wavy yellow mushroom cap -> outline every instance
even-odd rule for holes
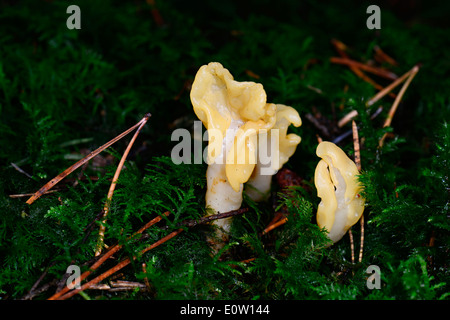
[[[330,177],[328,170],[328,164],[324,160],[320,160],[316,168],[314,178],[317,189],[317,196],[322,199],[319,204],[316,218],[318,226],[321,228],[325,227],[327,230],[331,230],[335,220],[334,212],[336,211],[337,205],[337,201],[335,195],[335,189]]]
[[[287,134],[288,127],[292,124],[296,127],[301,126],[302,122],[300,117],[298,113],[294,108],[280,104],[277,104],[277,113],[276,117],[277,119],[273,129],[279,129],[279,162],[277,166],[272,169],[279,170],[289,159],[294,153],[298,144],[301,142],[301,137],[293,133]]]
[[[239,190],[239,185],[248,181],[257,163],[257,135],[260,130],[263,129],[269,130],[275,123],[275,104],[267,104],[268,108],[267,113],[267,119],[262,119],[255,122],[251,121],[246,122],[238,131],[236,134],[232,148],[228,152],[226,160],[226,174],[230,184],[235,191]]]
[[[238,191],[241,183],[245,183],[249,178],[256,164],[256,147],[255,138],[260,129],[271,129],[276,122],[276,108],[274,104],[266,103],[266,94],[261,84],[250,82],[236,82],[230,72],[217,62],[212,62],[207,65],[202,66],[197,73],[191,89],[191,101],[196,115],[203,123],[208,131],[212,129],[220,131],[222,138],[226,137],[226,131],[233,122],[241,122],[234,138],[233,144],[226,157],[226,173],[228,181],[234,190]],[[223,146],[223,139],[216,139],[219,135],[215,135],[215,139],[210,139],[208,147],[208,162],[212,163],[219,154]]]
[[[365,200],[360,194],[362,188],[357,178],[359,172],[354,162],[338,147],[333,143],[324,141],[319,144],[316,150],[316,154],[321,158],[316,168],[315,175],[315,184],[318,192],[318,196],[322,199],[317,212],[317,222],[320,228],[325,227],[330,233],[330,237],[335,243],[344,235],[346,231],[358,221],[363,213]]]

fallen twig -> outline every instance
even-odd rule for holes
[[[214,220],[222,219],[237,215],[244,213],[248,211],[248,208],[240,208],[242,209],[233,210],[228,212],[215,214],[213,215],[203,217],[198,220],[190,219],[192,220],[185,220],[178,225],[180,226],[193,227],[199,224],[202,224],[207,223]]]

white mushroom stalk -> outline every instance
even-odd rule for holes
[[[317,223],[320,228],[325,228],[328,232],[328,237],[335,243],[343,237],[350,227],[354,225],[360,218],[364,210],[365,199],[361,195],[362,187],[359,182],[357,176],[359,172],[354,162],[348,158],[346,154],[338,147],[333,143],[324,141],[319,144],[316,150],[317,156],[321,158],[315,170],[315,183],[317,190],[317,194],[321,199],[317,212]]]
[[[212,209],[214,213],[221,213],[239,209],[242,202],[243,185],[250,177],[255,167],[257,159],[257,136],[261,130],[269,130],[275,125],[277,108],[275,104],[266,103],[266,94],[262,85],[252,82],[236,82],[230,72],[219,63],[213,62],[201,67],[197,73],[191,89],[191,100],[195,113],[207,129],[209,141],[208,146],[208,157],[206,206]],[[230,230],[230,218],[217,220],[213,223],[223,230],[217,234],[226,240],[226,235]]]
[[[287,134],[288,128],[291,124],[298,128],[302,124],[301,119],[297,111],[293,108],[285,105],[277,104],[276,122],[273,128],[267,132],[261,132],[258,136],[260,149],[262,147],[265,148],[258,153],[258,160],[255,168],[245,187],[245,193],[253,200],[257,202],[267,200],[270,195],[272,177],[289,159],[294,153],[298,144],[301,142],[301,137],[293,133]]]

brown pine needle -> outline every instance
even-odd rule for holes
[[[152,116],[148,112],[138,123],[133,126],[105,144],[94,151],[65,170],[46,184],[33,194],[26,202],[26,203],[30,205],[40,197],[68,175],[107,148],[130,133],[144,121],[147,121],[150,116]]]
[[[365,74],[357,67],[353,65],[349,65],[349,67],[352,71],[354,73],[363,80],[370,84],[375,88],[378,90],[382,90],[384,86],[382,86],[377,83],[372,79]],[[349,57],[345,51],[347,50],[347,46],[340,41],[336,39],[332,39],[332,43],[342,58],[349,59]],[[395,98],[397,96],[393,93],[388,93],[391,97]]]
[[[373,105],[375,103],[382,98],[400,84],[406,80],[409,75],[410,77],[411,71],[412,73],[415,67],[416,69],[416,66],[410,70],[394,81],[391,84],[384,88],[368,101],[366,105],[369,106]]]
[[[360,245],[359,260],[357,261],[362,262],[363,253],[364,237],[364,214],[363,213],[360,220],[361,232]]]
[[[355,122],[356,121],[352,121],[353,141],[354,145],[355,163],[359,172],[361,172],[362,168],[361,163],[360,148],[359,135],[357,126]],[[364,237],[364,213],[363,213],[360,219],[361,230],[360,247],[359,258],[359,262],[363,261],[362,260],[363,253]],[[354,248],[353,247],[353,243],[351,244],[352,248],[352,263],[354,263],[354,256],[353,252]],[[353,237],[351,237],[351,241],[353,242]]]
[[[394,81],[389,85],[382,89],[366,103],[366,106],[369,107],[371,106],[388,94],[392,93],[391,91],[407,79],[415,69],[417,65],[410,70]],[[339,120],[338,125],[340,128],[344,126],[351,120],[357,116],[358,114],[356,110],[353,110]],[[417,73],[418,69],[416,72]]]
[[[256,258],[250,258],[240,261],[241,264],[246,264],[252,262],[256,260]]]
[[[386,62],[394,66],[398,66],[398,63],[391,57],[384,52],[380,47],[376,45],[374,48],[375,54],[375,59],[380,63]]]
[[[68,292],[70,290],[66,287],[48,299],[51,300],[65,300],[80,292],[85,290],[96,284],[125,267],[131,262],[131,258],[126,258],[118,264],[90,281],[86,283],[79,288]],[[186,226],[191,227],[201,223],[206,223],[217,219],[221,219],[243,213],[248,211],[248,207],[214,215],[203,217],[198,221],[191,220],[187,220],[182,224]],[[91,268],[80,276],[80,281],[84,280],[90,273],[96,269],[113,254],[123,247],[120,245],[116,245],[107,252],[95,263],[91,267]],[[140,255],[159,246],[179,234],[185,229],[180,228],[177,230],[172,232],[141,251]],[[141,233],[149,227],[162,219],[158,216],[136,232],[136,234]],[[166,217],[170,212],[166,212]]]
[[[355,263],[354,248],[354,243],[353,236],[351,228],[348,231],[350,241],[351,255],[351,259],[353,265]]]
[[[279,220],[276,222],[271,224],[262,231],[262,235],[264,235],[278,227],[284,224],[288,221],[288,218],[284,218],[280,220]]]
[[[147,267],[146,263],[142,263],[142,270],[145,275],[144,281],[145,285],[146,286],[148,291],[150,292],[151,290],[151,286],[147,276]]]
[[[24,194],[13,194],[9,195],[10,198],[14,198],[29,197],[35,194],[33,193],[26,193]],[[59,190],[49,190],[43,193],[44,194],[54,193],[57,192],[61,190]]]
[[[417,65],[412,68],[410,73],[408,77],[400,90],[398,95],[390,109],[387,117],[383,126],[383,127],[387,127],[391,125],[393,118],[401,100],[403,96],[410,84],[413,79],[418,72],[419,71],[419,67]],[[385,134],[380,140],[379,145],[380,149],[383,146],[385,138],[386,138],[387,134]]]
[[[340,128],[342,127],[358,115],[358,112],[355,110],[353,110],[350,112],[340,120],[339,119],[338,126]]]
[[[346,58],[336,57],[331,57],[330,60],[333,63],[337,64],[341,64],[358,68],[359,69],[363,70],[376,75],[390,80],[394,80],[398,78],[398,76],[394,73],[384,68],[371,66],[357,61]]]
[[[126,159],[127,159],[130,150],[141,130],[148,120],[150,118],[146,116],[141,121],[140,125],[133,136],[124,153],[121,159],[117,168],[108,192],[107,199],[104,206],[104,210],[103,216],[104,218],[101,225],[100,225],[98,246],[94,256],[100,255],[102,250],[104,238],[106,218],[109,212],[110,205],[117,182]]]
[[[324,140],[320,137],[322,136],[319,136],[317,133],[316,136],[318,144],[319,144]]]
[[[357,167],[358,171],[361,171],[362,166],[361,168],[360,150],[359,135],[357,126],[354,120],[352,122],[352,126],[353,138],[355,163]]]
[[[69,298],[78,293],[87,289],[91,286],[96,284],[130,264],[131,260],[130,258],[126,258],[120,262],[120,263],[98,276],[92,280],[86,283],[79,288],[69,292],[62,296],[60,296],[58,300],[64,300]],[[169,240],[177,235],[184,230],[180,228],[180,229],[176,230],[151,245],[140,252],[140,254],[143,254],[152,249],[153,249]],[[135,257],[132,258],[135,259]]]
[[[76,279],[76,282],[80,282],[87,278],[91,273],[97,269],[108,259],[115,253],[119,251],[123,246],[121,245],[116,245],[111,248],[103,255],[90,267],[88,271],[84,272],[80,277]],[[134,235],[140,234],[147,229],[161,220],[163,216],[158,216],[150,221],[136,232]],[[48,299],[50,300],[55,300],[57,299],[70,290],[67,286]],[[168,216],[171,212],[167,211],[162,215]]]
[[[269,222],[268,226],[270,226],[270,225],[275,223],[280,220],[284,217],[285,217],[285,214],[281,212],[276,212],[274,215],[274,216],[270,222]]]
[[[21,173],[25,175],[29,178],[32,179],[32,176],[26,172],[14,163],[11,162],[10,165],[16,170]]]

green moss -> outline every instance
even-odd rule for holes
[[[50,285],[33,299],[50,298],[71,263],[86,269],[93,261],[102,210],[110,182],[128,137],[100,155],[105,162],[98,167],[91,165],[72,174],[68,180],[57,193],[43,196],[29,207],[24,200],[9,195],[33,192],[73,163],[83,149],[93,150],[140,120],[147,111],[153,114],[132,149],[115,191],[106,225],[105,244],[125,244],[122,250],[96,272],[103,272],[125,257],[138,257],[122,271],[124,279],[144,282],[148,278],[151,290],[89,293],[84,298],[129,299],[448,299],[448,288],[450,136],[447,122],[450,118],[449,73],[450,35],[448,21],[440,18],[449,10],[447,4],[424,7],[419,12],[382,5],[382,30],[376,31],[365,28],[367,3],[348,1],[320,5],[315,1],[285,1],[275,6],[269,1],[228,2],[204,1],[156,1],[165,25],[157,26],[146,1],[110,1],[76,1],[82,12],[82,30],[67,30],[66,25],[68,2],[60,1],[10,4],[5,0],[0,6],[0,209],[0,299],[18,299],[26,295],[43,274],[38,286]],[[250,210],[234,219],[230,242],[220,257],[211,255],[206,239],[212,227],[204,225],[189,228],[168,242],[141,256],[138,252],[178,228],[184,219],[197,219],[206,214],[204,206],[206,164],[174,165],[170,159],[172,129],[179,127],[190,129],[195,118],[189,98],[189,84],[200,66],[211,61],[219,61],[238,79],[263,83],[270,101],[294,106],[302,116],[303,126],[290,129],[301,136],[303,140],[286,166],[302,177],[309,188],[294,188],[287,194],[274,184],[272,202],[257,204],[246,198],[243,205]],[[315,166],[318,128],[306,118],[307,113],[323,115],[327,128],[355,108],[361,141],[362,181],[367,204],[363,261],[352,264],[348,235],[329,248],[324,233],[315,225],[317,199],[313,181]],[[368,109],[365,104],[377,91],[344,66],[332,64],[328,59],[337,54],[330,42],[333,37],[347,44],[352,58],[363,61],[373,59],[373,48],[378,45],[399,63],[390,69],[401,76],[419,62],[422,67],[404,96],[390,128],[381,128],[393,99],[387,96]],[[289,222],[265,235],[260,234],[271,220],[276,209],[285,208]],[[380,266],[382,289],[369,290],[366,283],[368,265]],[[141,239],[128,240],[130,236],[152,218],[169,210],[171,215],[146,231]],[[338,144],[346,153],[353,155],[352,138],[345,138]],[[348,125],[323,138],[331,141],[350,129]],[[395,135],[380,149],[377,142],[388,131]],[[360,229],[358,224],[352,228],[357,252],[359,248]],[[380,116],[370,119],[379,106],[384,106]],[[11,162],[29,174],[18,173]],[[388,81],[376,78],[384,86]]]

